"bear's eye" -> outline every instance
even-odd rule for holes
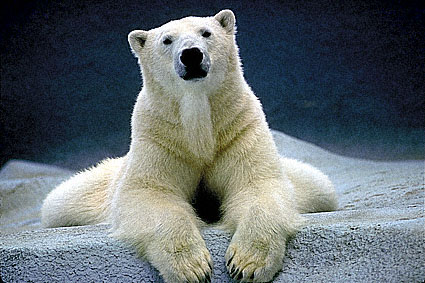
[[[207,38],[211,36],[211,32],[207,31],[203,31],[202,36],[205,38]]]
[[[163,44],[166,45],[170,45],[172,42],[173,41],[169,38],[165,38],[163,41]]]

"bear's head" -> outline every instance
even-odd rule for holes
[[[151,82],[161,86],[167,92],[172,93],[183,89],[187,91],[194,88],[197,90],[202,89],[206,91],[211,88],[216,89],[229,76],[229,72],[239,69],[240,63],[237,47],[235,41],[235,16],[231,10],[224,10],[212,17],[189,17],[172,21],[157,28],[148,31],[140,30],[131,31],[128,38],[132,51],[139,60],[145,86]]]

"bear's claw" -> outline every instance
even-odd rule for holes
[[[165,282],[170,283],[184,282],[193,283],[200,283],[211,282],[211,280],[213,269],[213,265],[211,257],[208,251],[204,246],[202,242],[197,245],[191,246],[184,250],[177,253],[170,253],[163,250],[164,253],[162,257],[169,262],[160,262],[152,261],[163,277]],[[156,252],[154,259],[161,258]]]
[[[280,268],[281,257],[280,253],[270,252],[270,249],[256,249],[251,246],[246,250],[245,245],[241,246],[235,243],[234,243],[229,246],[226,256],[226,264],[230,277],[235,280],[241,282],[269,282]]]

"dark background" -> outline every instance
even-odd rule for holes
[[[21,158],[54,164],[76,169],[90,165],[107,156],[125,155],[129,144],[131,111],[141,85],[139,69],[127,43],[127,34],[134,29],[150,29],[169,21],[189,15],[208,16],[228,7],[236,13],[238,29],[237,39],[247,81],[262,101],[270,127],[344,155],[381,160],[414,159],[425,158],[424,76],[425,48],[424,40],[425,12],[421,2],[391,1],[192,1],[3,1],[1,9],[1,63],[0,146],[1,164],[12,158]]]

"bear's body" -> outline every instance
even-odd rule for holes
[[[151,31],[134,31],[129,34],[129,42],[141,66],[144,85],[138,97],[132,117],[132,130],[130,150],[123,158],[105,160],[95,167],[78,174],[59,186],[48,195],[42,207],[42,223],[48,227],[94,224],[104,222],[111,223],[113,235],[134,245],[138,252],[156,267],[167,282],[202,282],[211,278],[212,260],[199,231],[203,224],[190,204],[201,181],[207,191],[219,198],[221,212],[220,227],[231,232],[233,237],[225,257],[231,277],[245,281],[270,281],[281,267],[287,238],[296,231],[303,220],[299,213],[332,210],[336,208],[335,192],[331,183],[325,175],[310,166],[294,160],[280,159],[260,104],[243,77],[235,36],[235,18],[231,11],[225,10],[212,17],[202,18],[190,17],[168,23]]]

